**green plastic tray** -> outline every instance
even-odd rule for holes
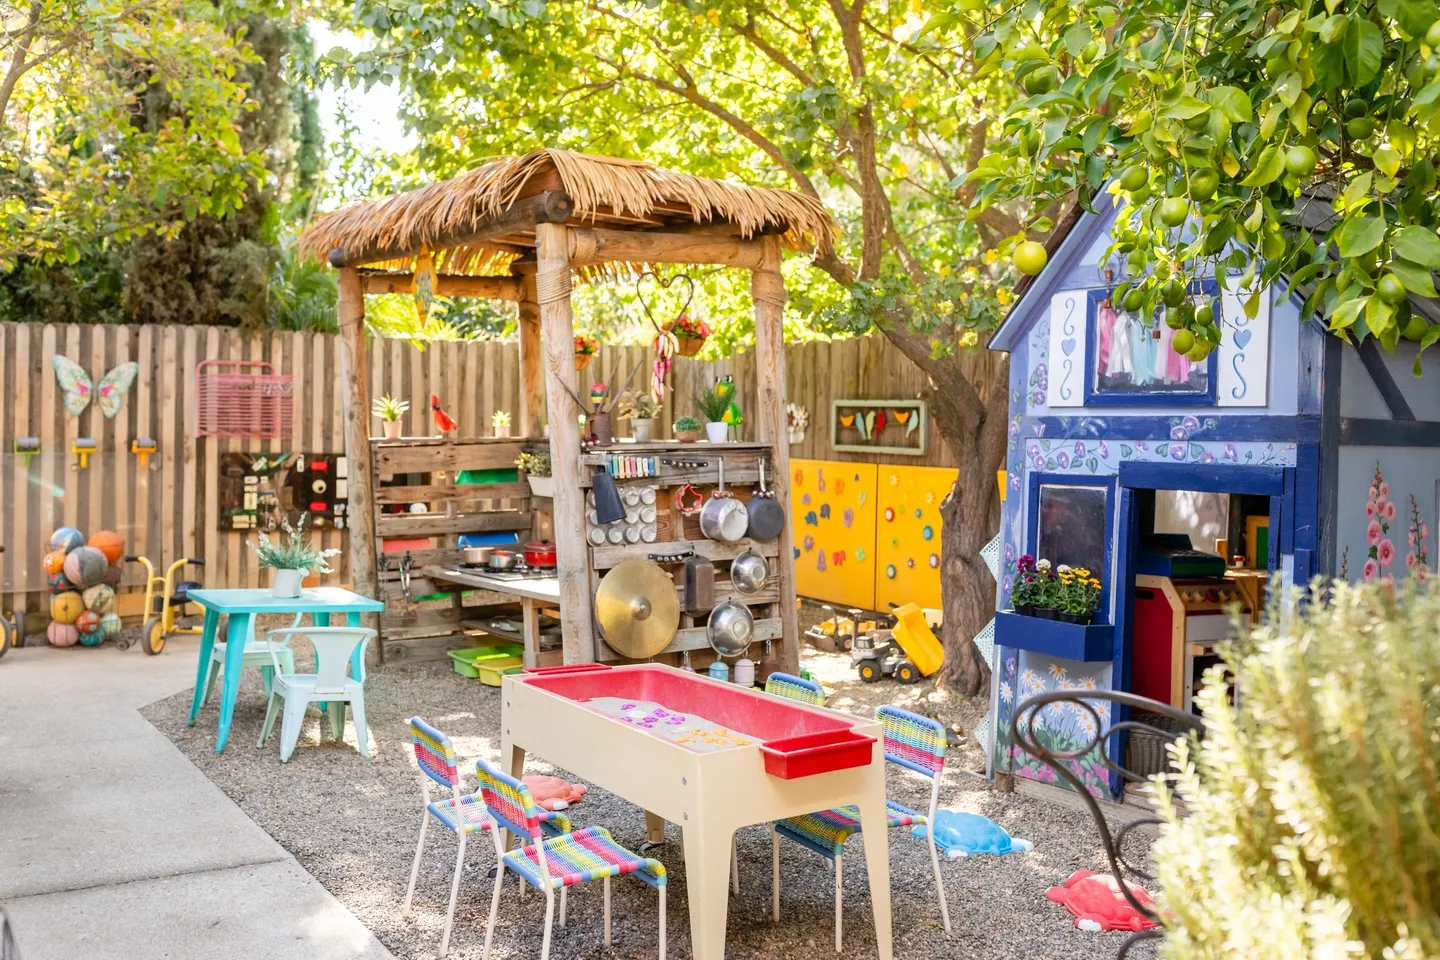
[[[492,660],[505,659],[523,655],[523,646],[516,644],[502,644],[448,651],[456,673],[469,678],[480,678],[480,673],[477,664]]]

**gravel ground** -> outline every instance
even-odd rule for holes
[[[410,921],[399,917],[419,826],[420,788],[408,745],[407,718],[418,713],[451,735],[464,766],[476,757],[498,758],[499,691],[453,674],[444,663],[389,666],[370,675],[366,692],[374,760],[360,757],[350,728],[344,744],[320,740],[320,717],[312,710],[295,755],[282,766],[275,737],[260,751],[254,746],[265,712],[258,671],[244,676],[227,753],[213,754],[217,707],[207,706],[195,727],[186,727],[190,692],[148,706],[144,714],[200,768],[402,959],[436,957],[455,851],[451,834],[431,829]],[[965,743],[951,752],[941,792],[941,806],[984,814],[1036,846],[1029,854],[941,861],[954,929],[947,936],[940,921],[925,843],[896,830],[890,838],[895,957],[1086,958],[1112,956],[1126,935],[1076,931],[1063,908],[1044,900],[1044,892],[1078,868],[1102,869],[1103,853],[1088,815],[1014,794],[995,793],[960,768],[984,765],[979,749]],[[786,956],[787,960],[833,957],[833,875],[826,861],[792,844],[782,848],[782,921],[770,922],[769,838],[761,826],[739,832],[742,893],[730,901],[727,957],[734,959]],[[883,701],[921,709],[969,731],[984,710],[934,694],[927,683],[904,689],[889,681],[865,686],[856,680],[845,656],[808,651],[804,663],[831,691],[831,706],[867,716]],[[453,957],[479,958],[488,908],[493,849],[488,838],[471,838],[450,950]],[[638,881],[615,882],[614,957],[654,957],[656,952],[656,896]],[[596,955],[601,938],[601,886],[594,883],[572,893],[567,930],[556,930],[551,955],[559,960]],[[494,950],[499,957],[537,956],[542,933],[543,897],[515,901],[513,887],[503,901]],[[622,799],[594,788],[571,813],[578,825],[603,825],[632,849],[644,840],[644,814]],[[669,928],[672,956],[690,953],[684,867],[678,831],[672,825],[657,855],[670,871]],[[845,954],[875,955],[866,874],[854,866],[845,874]],[[928,801],[927,783],[894,767],[889,774],[890,796],[921,809]],[[569,774],[531,757],[526,773]],[[304,667],[311,655],[297,639],[297,661]],[[863,863],[857,837],[850,862]]]

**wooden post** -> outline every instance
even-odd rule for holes
[[[343,417],[348,470],[348,513],[351,579],[354,591],[367,597],[378,598],[377,557],[371,448],[369,438],[370,404],[364,321],[365,311],[362,281],[355,268],[346,267],[339,270],[339,288],[337,310],[341,344],[341,374],[344,391]],[[372,647],[377,657],[380,647],[377,642]]]
[[[544,365],[545,396],[549,422],[554,484],[554,515],[562,629],[563,660],[565,664],[594,662],[596,655],[584,530],[582,475],[578,413],[571,395],[579,395],[574,358],[573,310],[570,298],[571,274],[566,226],[558,223],[536,224],[537,268],[535,283]]]
[[[541,334],[540,309],[536,292],[536,264],[523,262],[512,265],[512,272],[518,275],[521,282],[521,295],[518,304],[518,315],[521,394],[519,428],[521,437],[542,437],[542,425],[546,420],[546,391]]]
[[[790,475],[786,404],[786,374],[783,338],[783,317],[786,295],[780,270],[781,254],[779,237],[769,236],[759,240],[763,247],[763,262],[751,273],[751,288],[755,319],[757,398],[754,420],[757,439],[770,444],[773,451],[772,470],[767,473],[767,483],[786,510],[787,520],[780,534],[778,547],[779,589],[779,614],[782,624],[780,662],[785,671],[798,673],[799,655],[794,567],[789,516],[791,508],[789,493]]]

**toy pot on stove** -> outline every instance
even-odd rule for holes
[[[552,568],[557,565],[556,548],[554,542],[542,541],[533,541],[527,543],[525,547],[525,561],[530,567]]]

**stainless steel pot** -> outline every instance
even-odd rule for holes
[[[754,619],[748,607],[735,601],[723,601],[712,610],[707,625],[707,638],[713,650],[721,656],[739,656],[748,649],[754,634]]]
[[[463,555],[466,563],[477,565],[483,565],[488,564],[495,549],[493,546],[463,547]]]
[[[505,571],[514,569],[518,562],[518,556],[515,551],[498,549],[493,551],[488,563],[492,570]]]
[[[769,576],[769,569],[767,560],[754,550],[747,550],[732,561],[730,569],[730,578],[737,591],[747,596],[757,594],[764,588]]]
[[[735,542],[745,537],[749,524],[749,519],[745,504],[728,495],[724,488],[724,464],[722,458],[719,463],[717,491],[702,506],[699,519],[702,533],[709,539],[730,542]]]

